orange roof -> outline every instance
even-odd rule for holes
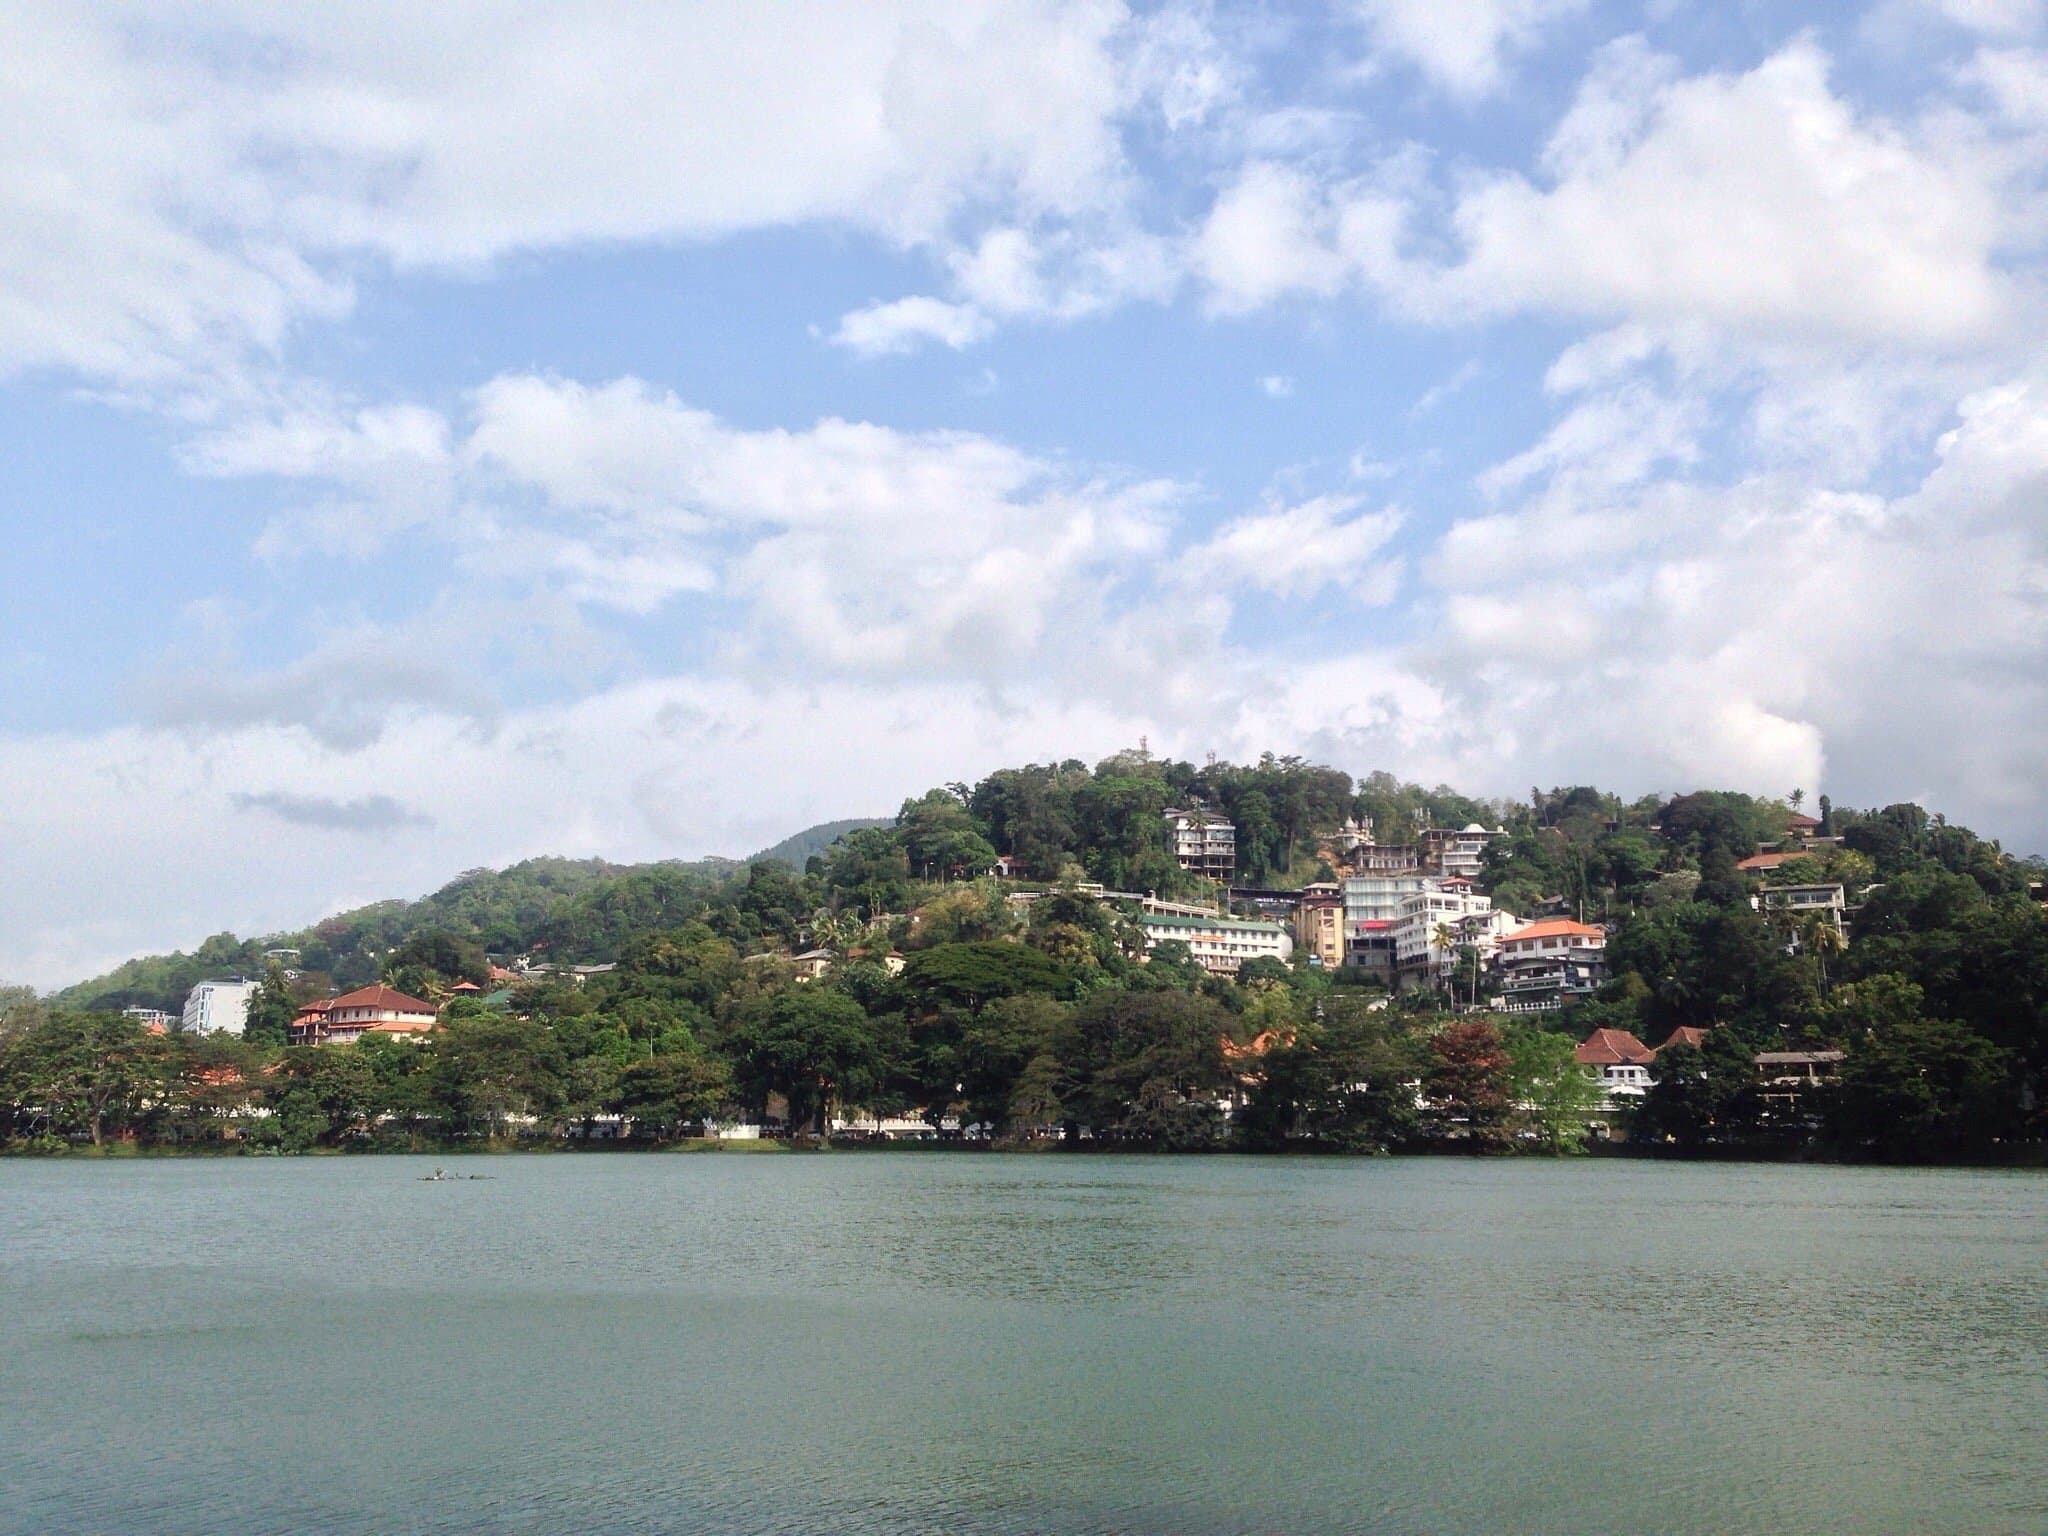
[[[1762,871],[1773,870],[1786,861],[1807,856],[1802,850],[1791,852],[1770,852],[1757,854],[1737,862],[1735,867],[1742,871]]]
[[[1655,1054],[1629,1031],[1601,1027],[1594,1031],[1576,1048],[1575,1059],[1582,1065],[1648,1064]]]
[[[1677,1045],[1687,1045],[1697,1048],[1702,1045],[1708,1031],[1704,1028],[1689,1026],[1681,1026],[1674,1029],[1671,1035],[1655,1049],[1658,1053]]]
[[[1605,931],[1598,927],[1562,918],[1541,920],[1506,935],[1504,942],[1513,942],[1517,940],[1559,937],[1579,937],[1606,938]]]
[[[368,1008],[398,1013],[432,1014],[436,1011],[432,1003],[413,997],[381,984],[362,988],[329,1000],[326,1006],[330,1009],[351,1008]]]

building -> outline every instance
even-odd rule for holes
[[[1416,870],[1402,873],[1353,874],[1341,882],[1344,934],[1344,965],[1369,971],[1391,984],[1397,970],[1398,933],[1407,899],[1430,889],[1436,882]]]
[[[795,971],[795,979],[800,982],[807,982],[823,978],[831,969],[837,958],[833,951],[823,948],[816,948],[798,954],[792,957],[791,963]]]
[[[194,987],[188,996],[182,1012],[182,1029],[188,1033],[225,1033],[240,1036],[244,1030],[249,1003],[259,984],[240,978],[203,982]]]
[[[1474,822],[1459,830],[1433,828],[1423,832],[1421,839],[1422,868],[1442,877],[1475,878],[1482,872],[1485,850],[1492,841],[1506,836],[1505,828],[1487,829]]]
[[[1229,821],[1199,808],[1167,810],[1163,813],[1169,827],[1169,844],[1176,861],[1186,870],[1227,882],[1235,870],[1235,827]]]
[[[1650,1066],[1655,1054],[1630,1032],[1611,1028],[1595,1029],[1576,1049],[1575,1058],[1581,1067],[1597,1075],[1610,1100],[1618,1098],[1641,1098],[1652,1085]]]
[[[1764,886],[1752,899],[1752,905],[1774,922],[1799,923],[1810,917],[1817,917],[1840,932],[1845,931],[1846,900],[1844,887],[1838,884]]]
[[[181,1021],[179,1017],[162,1010],[138,1006],[122,1008],[122,1016],[133,1020],[149,1033],[164,1034]]]
[[[1344,965],[1346,944],[1343,900],[1340,887],[1332,883],[1311,886],[1305,889],[1293,914],[1293,936],[1296,949],[1307,957],[1309,964],[1335,969]]]
[[[1737,861],[1735,868],[1740,874],[1763,876],[1774,871],[1786,862],[1809,856],[1803,850],[1763,852]]]
[[[1450,976],[1458,962],[1458,950],[1470,946],[1482,964],[1493,957],[1503,934],[1515,921],[1507,914],[1494,909],[1490,900],[1462,878],[1431,879],[1425,889],[1407,896],[1393,933],[1395,974],[1414,984],[1434,983]]]
[[[1287,963],[1291,960],[1295,941],[1281,924],[1213,916],[1193,917],[1163,914],[1143,914],[1136,920],[1144,935],[1148,954],[1162,943],[1173,941],[1186,943],[1196,963],[1214,974],[1231,975],[1252,959],[1271,958]]]
[[[351,1044],[372,1033],[402,1040],[418,1039],[438,1028],[435,1005],[382,985],[372,985],[329,999],[317,1000],[301,1008],[288,1030],[292,1045]]]
[[[1767,1114],[1797,1113],[1804,1097],[1814,1090],[1834,1082],[1846,1054],[1840,1050],[1803,1052],[1794,1051],[1758,1053],[1755,1058],[1762,1102]]]
[[[1346,869],[1361,876],[1420,872],[1421,854],[1416,844],[1383,844],[1366,842],[1356,845],[1347,851],[1344,858]]]
[[[1501,941],[1497,963],[1500,983],[1500,1006],[1504,1012],[1532,1012],[1553,1010],[1590,995],[1606,980],[1607,970],[1604,952],[1607,936],[1603,929],[1564,918],[1540,920],[1509,932]]]

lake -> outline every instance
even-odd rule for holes
[[[822,1155],[567,1155],[443,1160],[478,1181],[419,1183],[431,1159],[0,1161],[0,1532],[1125,1532],[2035,1531],[2048,1530],[2048,1177],[2040,1173],[1430,1159],[1356,1161],[892,1153]]]

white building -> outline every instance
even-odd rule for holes
[[[1195,961],[1206,970],[1223,975],[1235,974],[1245,962],[1265,956],[1289,963],[1295,946],[1291,933],[1281,924],[1220,917],[1195,917],[1161,914],[1142,914],[1137,921],[1145,937],[1148,954],[1160,944],[1171,941],[1186,942]]]
[[[1482,872],[1485,849],[1492,841],[1507,836],[1504,828],[1487,829],[1474,822],[1461,830],[1432,829],[1424,833],[1422,839],[1422,855],[1425,868],[1440,876],[1472,879]]]
[[[1198,809],[1169,809],[1163,813],[1169,825],[1169,844],[1178,863],[1186,870],[1227,881],[1235,871],[1235,829],[1233,824],[1220,816]]]
[[[1502,1010],[1510,1012],[1535,1012],[1556,1009],[1573,1000],[1590,996],[1606,978],[1605,945],[1608,937],[1602,928],[1565,919],[1544,919],[1516,929],[1501,942],[1499,956]]]
[[[1770,918],[1797,920],[1816,915],[1839,931],[1843,929],[1846,900],[1844,887],[1838,883],[1765,886],[1752,899],[1752,905]]]
[[[188,1033],[226,1033],[240,1036],[244,1030],[249,1003],[259,983],[238,979],[202,982],[192,989],[182,1010],[182,1029]]]
[[[1459,948],[1470,946],[1483,964],[1494,955],[1505,932],[1516,923],[1508,914],[1493,909],[1491,898],[1476,891],[1469,882],[1458,877],[1429,881],[1429,888],[1406,897],[1394,935],[1396,973],[1429,980],[1449,973],[1457,963]]]

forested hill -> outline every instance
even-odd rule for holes
[[[138,957],[108,973],[67,988],[52,1000],[63,1006],[91,1008],[150,1007],[175,1011],[197,981],[235,974],[262,975],[266,949],[299,949],[296,966],[345,988],[379,979],[390,950],[422,934],[451,933],[496,956],[541,952],[568,961],[611,959],[629,936],[679,923],[724,882],[753,863],[768,861],[800,870],[849,831],[891,824],[885,819],[851,818],[811,825],[744,861],[724,859],[623,864],[597,859],[534,858],[501,870],[473,869],[419,900],[393,899],[338,914],[302,930],[246,939],[227,933],[213,936],[192,952]]]
[[[769,862],[781,863],[799,872],[804,871],[812,857],[823,855],[833,844],[849,833],[865,829],[892,825],[891,818],[853,818],[821,823],[797,833],[753,855],[746,863]]]
[[[342,913],[298,934],[209,940],[197,953],[137,960],[47,1006],[0,993],[0,1115],[22,1136],[220,1136],[219,1084],[280,1108],[256,1130],[284,1147],[347,1145],[384,1123],[498,1136],[514,1112],[543,1124],[617,1113],[669,1130],[716,1111],[766,1118],[771,1095],[788,1104],[791,1125],[822,1127],[828,1108],[917,1113],[1029,1137],[1066,1123],[1147,1145],[1216,1145],[1221,1103],[1253,1085],[1228,1133],[1244,1146],[1566,1145],[1587,1086],[1573,1051],[1596,1028],[1656,1057],[1655,1085],[1634,1120],[1644,1138],[1684,1148],[1753,1146],[1920,1159],[2037,1156],[2048,1144],[2048,870],[1911,803],[1859,810],[1713,790],[1627,801],[1585,785],[1490,801],[1270,755],[1253,764],[1163,762],[1141,751],[1003,770],[906,800],[892,822],[848,829],[797,870],[781,858],[630,865],[546,858],[464,875],[429,897]],[[1473,942],[1407,976],[1260,956],[1229,976],[1206,973],[1186,944],[1148,937],[1121,891],[1221,904],[1229,893],[1175,861],[1169,808],[1233,823],[1236,885],[1294,889],[1370,858],[1401,865],[1431,829],[1488,829],[1472,884],[1515,918],[1567,913],[1603,933],[1605,983],[1549,1012],[1521,1015]],[[445,1005],[430,1040],[286,1052],[286,1025],[305,1002],[375,979]],[[103,1009],[176,1006],[200,978],[263,973],[243,1038],[163,1036]],[[1839,1085],[1791,1111],[1762,1094],[1759,1065],[1783,1051],[1832,1053]],[[558,964],[617,963],[573,980],[535,969],[494,999],[452,995],[518,954]],[[791,960],[813,946],[836,956],[821,973]],[[264,964],[268,948],[293,948],[289,968]],[[1517,1105],[1557,1110],[1538,1126]]]

